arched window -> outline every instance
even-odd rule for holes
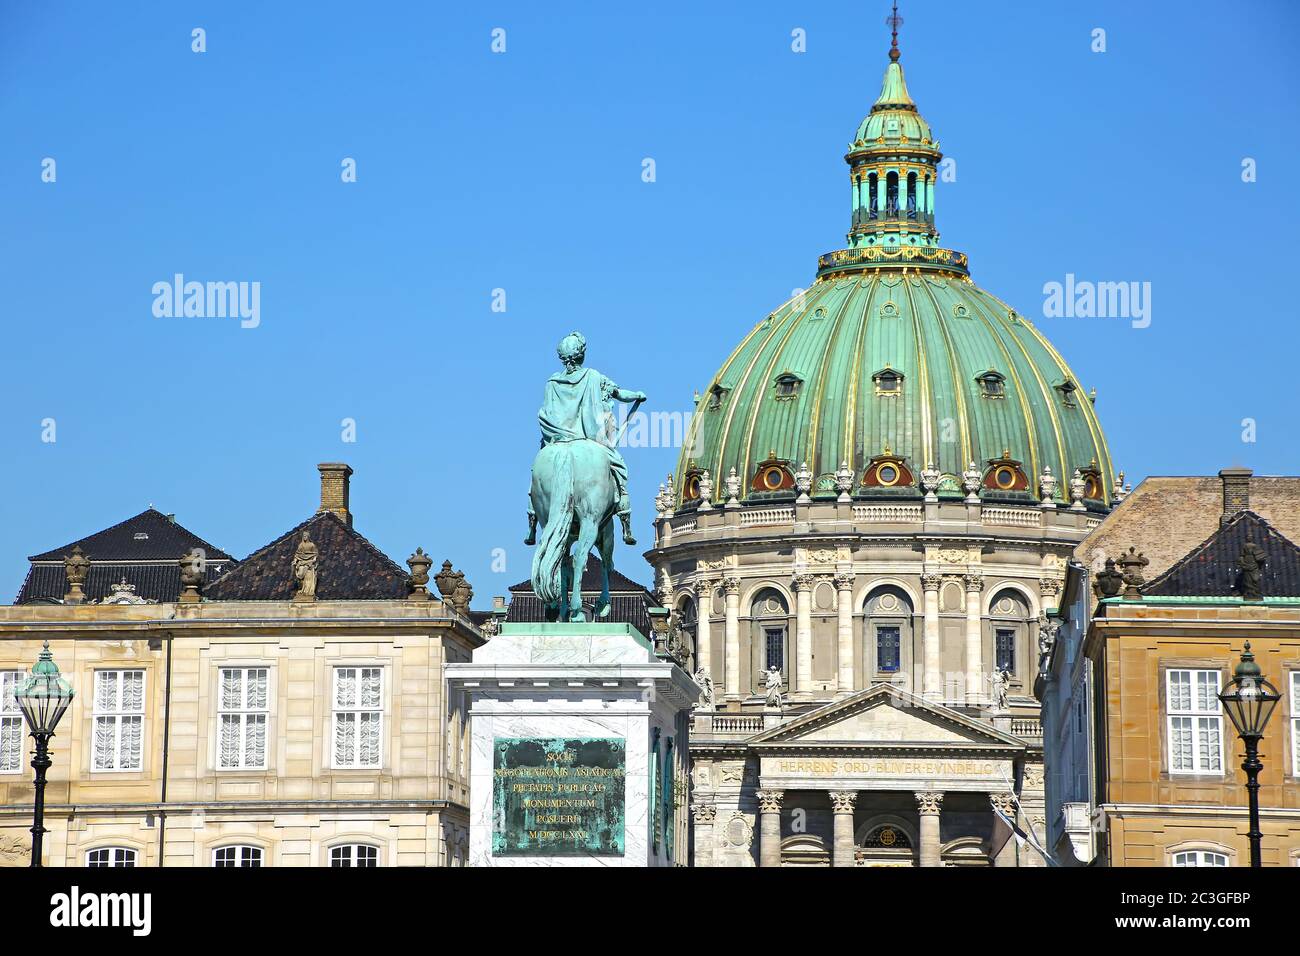
[[[913,220],[917,218],[918,204],[917,190],[918,180],[915,173],[909,173],[907,177],[907,185],[906,208],[907,218]]]
[[[895,587],[884,587],[872,592],[864,604],[865,632],[865,644],[864,655],[867,675],[878,680],[887,680],[903,670],[903,650],[911,644],[912,606],[905,592]]]
[[[1019,683],[1025,666],[1029,634],[1029,608],[1023,595],[1013,589],[1004,589],[995,595],[990,606],[990,626],[992,631],[993,665],[996,671],[1005,671],[1010,675],[1012,683]]]
[[[788,603],[783,595],[774,588],[765,588],[755,595],[750,604],[752,657],[755,674],[753,687],[762,688],[765,672],[773,668],[779,670],[787,683],[789,678],[789,638],[790,628]]]
[[[1229,864],[1227,855],[1207,850],[1190,850],[1176,853],[1172,855],[1172,865],[1176,867],[1227,867]]]
[[[93,868],[136,867],[137,851],[126,847],[104,847],[88,851],[86,859],[86,867]]]
[[[878,174],[874,172],[869,175],[869,220],[875,220],[879,218],[879,213],[877,197],[878,197]]]
[[[258,868],[262,866],[263,860],[263,850],[258,847],[247,845],[232,845],[216,848],[213,853],[213,866],[219,868]]]
[[[899,180],[898,173],[892,171],[887,173],[886,184],[886,218],[895,218],[899,217]]]
[[[330,868],[378,867],[379,853],[378,847],[366,844],[354,843],[356,844],[343,844],[331,847],[329,852]]]

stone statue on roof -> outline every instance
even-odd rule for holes
[[[1267,562],[1267,555],[1263,548],[1248,537],[1238,559],[1238,567],[1240,574],[1239,589],[1243,600],[1254,601],[1262,600],[1262,575]]]
[[[304,531],[301,536],[300,542],[292,558],[292,568],[295,579],[298,583],[298,589],[294,596],[295,600],[314,601],[316,597],[317,579],[317,570],[319,554],[317,545],[311,541],[308,532]]]

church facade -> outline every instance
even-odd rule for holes
[[[1090,396],[1054,348],[1023,315],[972,283],[966,255],[940,245],[934,205],[943,154],[908,90],[895,41],[879,97],[848,145],[852,206],[847,247],[819,257],[815,282],[748,331],[701,396],[679,467],[657,496],[656,541],[646,556],[655,569],[656,590],[687,642],[706,700],[696,710],[691,742],[695,865],[1037,865],[1045,822],[1041,731],[1033,691],[1042,616],[1057,605],[1071,552],[1123,495]],[[1005,839],[1009,821],[1030,839]]]

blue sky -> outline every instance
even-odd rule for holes
[[[60,545],[153,505],[241,557],[311,514],[318,500],[317,461],[349,461],[356,527],[399,562],[418,545],[466,570],[480,606],[529,573],[523,513],[542,384],[554,368],[554,342],[573,327],[589,336],[589,362],[623,385],[650,393],[649,408],[682,412],[751,325],[813,278],[816,255],[840,247],[850,219],[844,147],[878,92],[888,46],[885,2],[860,4],[499,4],[7,3],[0,11],[0,274],[8,339],[0,366],[0,599],[13,599],[31,554]],[[941,183],[935,201],[944,244],[970,254],[973,279],[1038,322],[1097,400],[1114,458],[1134,483],[1145,474],[1211,474],[1231,464],[1296,475],[1296,327],[1289,239],[1300,210],[1297,182],[1300,6],[1286,1],[904,4],[900,46],[911,92],[957,166],[957,182]],[[1123,319],[1041,318],[1044,284],[1065,278],[1152,283],[1152,325],[1139,330]],[[236,319],[155,318],[152,285],[173,277],[261,283],[261,325],[244,330]],[[676,464],[676,448],[628,450],[640,542],[650,544],[655,487]],[[648,582],[640,550],[620,549],[620,568]],[[343,158],[356,159],[357,183],[340,182]],[[206,29],[206,53],[191,52],[192,28]],[[493,28],[506,30],[506,53],[490,51]],[[806,30],[807,52],[791,52],[793,29]],[[56,182],[41,182],[43,158],[56,160]],[[1256,160],[1258,181],[1241,182],[1245,157]],[[641,181],[643,158],[656,160],[656,182]],[[492,289],[506,290],[506,312],[492,312]],[[342,442],[342,419],[356,421],[356,442]],[[1091,52],[1096,27],[1106,30],[1106,53]],[[1256,420],[1255,442],[1242,441],[1242,419]],[[44,419],[54,419],[56,442],[42,441]],[[495,548],[505,549],[505,571],[491,569]]]

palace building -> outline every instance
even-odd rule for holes
[[[311,516],[238,563],[152,510],[67,548],[36,556],[24,592],[32,602],[0,607],[0,866],[28,864],[34,799],[27,732],[12,693],[45,644],[77,694],[54,736],[45,811],[44,864],[64,866],[456,866],[468,860],[468,747],[463,700],[445,687],[444,668],[483,644],[482,617],[468,610],[473,591],[448,562],[434,575],[442,600],[429,592],[431,559],[418,548],[402,569],[353,528],[347,464],[320,464],[321,504]],[[45,566],[58,560],[58,588]],[[106,594],[104,589],[125,573],[128,580]]]
[[[942,158],[938,141],[907,89],[895,35],[879,96],[848,143],[852,215],[845,248],[819,256],[813,285],[761,319],[724,360],[701,397],[678,469],[658,494],[655,546],[645,555],[656,571],[656,590],[691,649],[691,668],[706,685],[707,702],[696,709],[691,742],[694,859],[697,865],[1039,865],[1043,859],[1025,842],[1002,838],[1003,814],[1041,839],[1045,830],[1041,731],[1032,686],[1037,667],[1040,616],[1056,605],[1070,554],[1123,495],[1088,390],[1027,317],[973,283],[966,255],[940,244],[935,205]]]

